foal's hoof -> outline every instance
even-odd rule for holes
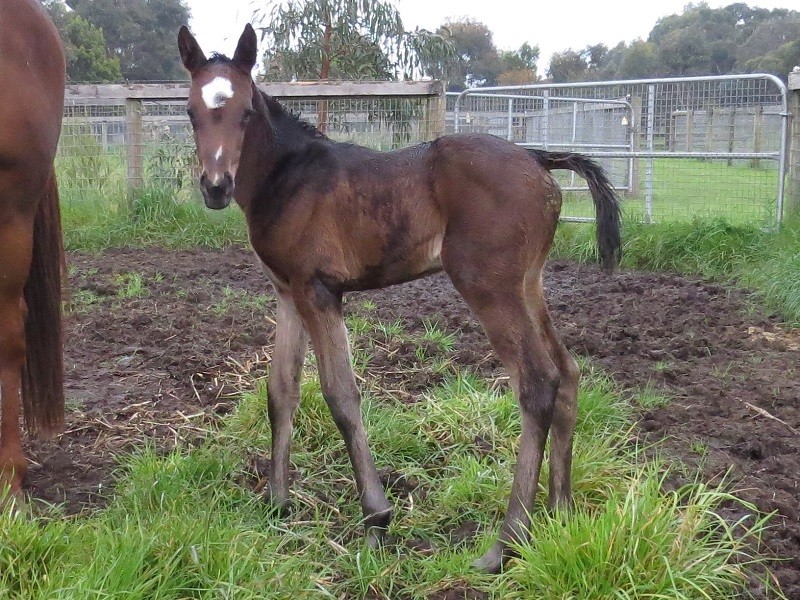
[[[379,512],[371,514],[365,521],[366,533],[366,542],[371,549],[376,549],[382,545],[385,539],[388,528],[391,521],[392,511],[391,507]]]
[[[508,551],[506,545],[500,541],[496,541],[485,554],[473,562],[473,568],[482,572],[489,574],[498,574],[502,569],[504,563],[508,556]]]
[[[382,546],[386,538],[387,529],[382,528],[372,527],[367,530],[366,535],[366,543],[369,548],[375,550]]]
[[[280,500],[276,499],[269,491],[265,491],[262,495],[262,499],[270,508],[273,513],[279,518],[284,519],[290,517],[292,510],[292,506],[290,501],[286,499]]]

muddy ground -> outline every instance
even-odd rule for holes
[[[103,505],[113,484],[114,456],[154,439],[163,447],[197,435],[233,407],[226,395],[239,372],[256,374],[266,366],[272,341],[274,304],[269,286],[248,249],[230,248],[223,250],[127,249],[69,256],[72,310],[67,319],[66,351],[68,431],[56,441],[28,443],[33,463],[26,486],[32,496],[65,505],[71,513]],[[665,439],[665,453],[692,466],[700,464],[707,479],[714,480],[728,472],[740,496],[767,512],[776,512],[764,551],[786,560],[772,567],[788,598],[800,598],[800,345],[800,332],[784,329],[776,316],[761,312],[745,293],[712,283],[665,274],[623,272],[608,278],[597,268],[557,260],[548,267],[545,279],[552,316],[570,349],[608,371],[623,390],[649,389],[674,398],[668,406],[639,410],[639,433],[647,441]],[[406,333],[421,333],[425,316],[458,338],[445,360],[501,381],[503,372],[479,326],[444,276],[348,297],[347,312],[387,322],[401,321]],[[376,348],[368,372],[372,383],[412,401],[438,379],[418,358],[414,343],[388,340]]]

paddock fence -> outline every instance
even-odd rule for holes
[[[57,161],[57,169],[62,196],[77,198],[88,195],[126,195],[147,186],[173,190],[177,198],[197,196],[195,148],[186,109],[189,88],[187,83],[170,84],[82,85],[66,86],[64,117]],[[326,132],[331,138],[386,150],[433,139],[443,134],[445,102],[444,90],[440,81],[420,82],[310,82],[263,84],[261,88],[303,119],[318,127],[324,122]]]
[[[789,118],[786,84],[770,74],[746,75],[550,84],[469,89],[457,94],[447,94],[446,131],[482,131],[503,137],[525,147],[582,152],[597,159],[605,167],[615,188],[622,193],[626,212],[645,222],[685,220],[700,217],[723,217],[732,222],[772,225],[783,217]],[[584,182],[572,174],[558,176],[567,191],[563,214],[565,220],[583,221],[593,219],[593,210]]]
[[[330,137],[386,150],[426,141],[452,131],[479,131],[497,135],[527,147],[583,152],[602,163],[623,200],[626,213],[647,223],[719,216],[733,222],[772,226],[784,215],[784,182],[789,171],[789,206],[800,191],[800,137],[796,133],[791,165],[788,159],[790,114],[785,84],[771,75],[728,76],[477,88],[445,95],[441,82],[312,82],[262,84],[262,88],[302,118],[317,126],[323,122]],[[196,160],[190,125],[185,111],[188,88],[186,83],[167,84],[89,85],[67,86],[57,168],[63,197],[70,198],[123,196],[148,185],[174,191],[176,199],[197,199]],[[583,180],[569,172],[556,172],[565,191],[564,219],[580,221],[591,220],[595,214]],[[794,130],[800,130],[800,119],[794,119]]]

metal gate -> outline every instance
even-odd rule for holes
[[[782,218],[789,118],[786,87],[780,79],[767,73],[710,77],[674,78],[475,88],[448,97],[447,126],[454,131],[482,131],[498,135],[526,147],[582,152],[599,160],[624,199],[625,212],[645,222],[686,220],[701,217],[720,217],[732,223],[776,224]],[[563,220],[584,221],[593,219],[593,207],[584,185],[575,185],[575,174],[557,175],[565,191]]]

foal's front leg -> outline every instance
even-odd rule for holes
[[[310,334],[315,353],[323,395],[330,409],[333,419],[343,436],[354,469],[369,545],[374,546],[379,543],[391,519],[391,506],[387,499],[378,475],[368,442],[360,411],[360,397],[352,367],[348,337],[342,314],[341,295],[334,293],[317,282],[304,287],[300,294],[294,294],[298,309]]]
[[[294,303],[288,294],[277,292],[277,304],[275,344],[268,382],[268,411],[272,434],[272,452],[269,470],[269,495],[272,502],[276,507],[285,512],[289,496],[289,467],[293,417],[300,401],[300,379],[308,342],[308,337]]]

